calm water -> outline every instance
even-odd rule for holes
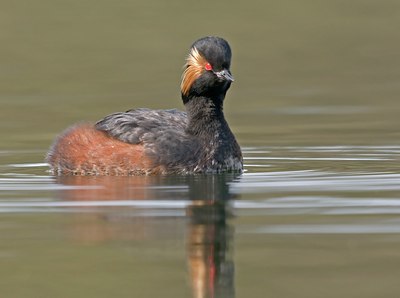
[[[186,2],[74,1],[4,2],[0,14],[0,140],[0,279],[1,297],[361,297],[398,297],[400,289],[397,277],[400,273],[400,67],[398,30],[400,23],[400,4],[396,1],[290,1],[204,2],[190,4]],[[241,176],[227,175],[140,177],[51,177],[42,159],[54,137],[67,126],[78,121],[95,121],[110,113],[136,107],[181,108],[178,90],[183,61],[190,42],[208,33],[227,37],[233,48],[233,73],[236,79],[226,99],[226,116],[243,149],[246,170]]]

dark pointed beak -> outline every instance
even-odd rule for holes
[[[224,80],[231,82],[235,81],[234,80],[233,76],[232,75],[229,70],[225,69],[222,69],[224,70],[218,72],[214,72],[217,77]]]

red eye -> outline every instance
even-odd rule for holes
[[[206,63],[205,68],[206,70],[211,71],[212,69],[212,67],[210,63]]]

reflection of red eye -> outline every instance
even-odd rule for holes
[[[205,68],[206,70],[211,71],[212,69],[212,67],[210,63],[206,63]]]

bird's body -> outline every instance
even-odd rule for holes
[[[242,171],[242,157],[240,148],[223,115],[223,100],[233,78],[229,72],[231,54],[229,45],[225,40],[215,37],[206,37],[197,41],[192,45],[182,80],[181,91],[186,112],[175,110],[160,110],[136,109],[125,112],[111,114],[93,125],[85,124],[76,125],[68,129],[56,139],[47,156],[52,172],[59,175],[121,175],[164,174],[217,173],[227,171]]]

